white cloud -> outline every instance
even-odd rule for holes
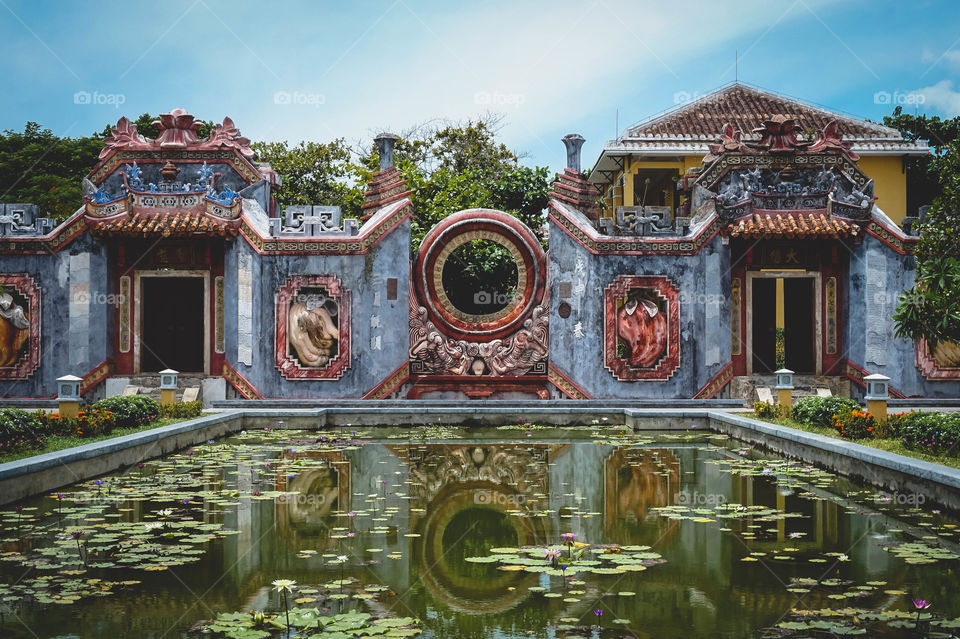
[[[960,91],[954,90],[952,81],[948,80],[943,80],[934,85],[919,89],[915,93],[923,96],[924,102],[920,107],[929,110],[931,107],[948,117],[952,117],[960,115]]]
[[[933,66],[942,65],[949,70],[960,71],[960,50],[951,49],[941,54],[936,54],[926,48],[922,55],[922,61]]]

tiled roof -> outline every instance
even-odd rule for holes
[[[731,237],[748,239],[779,238],[818,239],[855,237],[859,232],[859,227],[842,219],[834,217],[825,212],[772,212],[754,213],[738,220],[727,226],[726,232]]]
[[[92,234],[110,237],[156,237],[187,238],[199,236],[228,237],[236,235],[238,230],[237,221],[218,220],[199,212],[165,212],[153,214],[136,213],[102,221],[93,220],[88,218]]]
[[[875,140],[899,141],[903,138],[898,130],[833,112],[768,92],[740,84],[733,84],[715,92],[672,110],[662,115],[632,127],[624,135],[624,139],[695,139],[701,136],[711,140],[717,137],[725,124],[729,123],[748,136],[766,120],[776,115],[783,115],[796,119],[802,130],[822,130],[831,120],[837,120],[845,139],[862,141]]]

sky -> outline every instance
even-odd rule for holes
[[[960,3],[953,0],[778,0],[634,2],[415,1],[273,2],[166,0],[159,2],[0,0],[0,69],[6,89],[0,103],[0,129],[22,129],[26,121],[35,121],[61,135],[87,135],[122,117],[184,108],[199,118],[219,122],[227,115],[253,140],[326,141],[340,137],[364,147],[381,130],[400,133],[424,122],[460,122],[489,113],[502,115],[500,137],[528,163],[562,170],[565,159],[561,136],[575,132],[585,136],[584,166],[592,166],[604,143],[628,127],[736,80],[847,114],[878,121],[899,103],[906,110],[951,117],[960,114]]]

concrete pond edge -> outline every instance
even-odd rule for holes
[[[213,439],[266,426],[296,429],[351,425],[363,426],[454,423],[492,426],[514,423],[520,418],[561,425],[588,424],[597,421],[620,422],[637,430],[650,429],[649,419],[658,419],[656,430],[678,430],[701,428],[725,434],[738,440],[812,463],[894,493],[900,502],[910,497],[917,506],[929,501],[960,511],[960,470],[868,447],[854,442],[832,438],[753,419],[742,415],[710,408],[616,408],[611,402],[595,406],[517,405],[508,411],[506,406],[465,406],[461,403],[435,404],[380,406],[373,410],[356,405],[315,408],[282,408],[232,409],[161,427],[0,464],[0,504],[7,504],[100,476]]]

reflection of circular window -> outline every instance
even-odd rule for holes
[[[460,236],[449,243],[440,254],[434,275],[440,275],[442,284],[439,288],[459,318],[467,321],[482,322],[498,319],[508,314],[520,301],[517,294],[519,273],[518,264],[522,264],[512,247],[505,245],[493,234],[482,233],[483,239],[468,240],[465,236]]]
[[[425,236],[417,255],[414,284],[418,300],[428,311],[431,321],[450,334],[470,339],[505,337],[518,329],[536,306],[542,303],[545,287],[545,258],[536,236],[517,219],[501,212],[486,210],[468,210],[451,215],[436,226]],[[463,286],[455,286],[451,283],[461,275],[462,256],[477,254],[474,246],[498,256],[491,271],[501,267],[505,278],[486,288],[482,288],[483,278],[493,276],[477,274],[475,281],[480,290],[470,290]]]

